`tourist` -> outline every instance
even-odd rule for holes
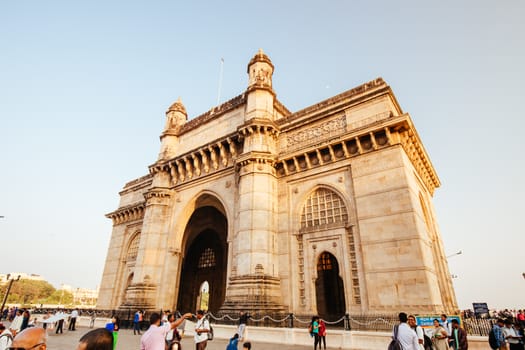
[[[47,343],[47,332],[42,328],[32,327],[24,330],[17,334],[14,339],[11,345],[11,348],[19,348],[35,350],[46,350],[47,348],[46,341]]]
[[[325,322],[321,319],[319,321],[319,339],[320,337],[319,346],[320,350],[321,348],[321,342],[324,346],[324,350],[326,350],[326,326]]]
[[[521,328],[525,328],[525,311],[523,310],[519,310],[517,315],[516,317],[517,321]]]
[[[511,319],[506,319],[504,323],[503,334],[506,341],[509,345],[509,350],[523,350],[523,347],[520,341],[522,338],[518,333],[514,327],[512,323]]]
[[[43,317],[42,327],[45,329],[47,329],[48,323],[45,321],[51,317],[51,315],[49,311],[46,311],[46,312]]]
[[[98,328],[88,332],[81,337],[77,346],[76,350],[113,350],[113,334],[108,330],[104,328]]]
[[[166,344],[168,347],[174,342],[180,342],[181,338],[176,327],[175,328],[171,328],[166,335],[165,340],[166,340]],[[170,324],[176,321],[175,314],[169,314],[167,323],[168,322]]]
[[[433,347],[432,345],[433,350],[448,350],[449,346],[448,341],[448,334],[445,328],[441,325],[437,319],[434,319],[433,323],[434,327],[432,331],[432,339]]]
[[[316,350],[318,343],[320,347],[319,328],[319,317],[317,316],[313,316],[309,327],[310,333],[310,334],[314,339],[314,350]]]
[[[23,320],[22,310],[17,310],[16,313],[16,315],[11,323],[9,328],[11,333],[14,335],[12,336],[16,336],[17,333],[21,331],[21,328]]]
[[[204,316],[204,310],[198,310],[196,315],[197,321],[195,328],[195,334],[194,338],[196,346],[196,350],[202,350],[206,349],[208,337],[208,332],[210,332],[210,327],[209,322]]]
[[[243,350],[251,350],[251,343],[249,342],[245,342],[243,345]]]
[[[3,323],[0,322],[0,350],[4,350],[8,348],[11,344],[13,339],[13,336],[11,332],[5,327]]]
[[[186,321],[186,319],[183,319],[182,323],[177,327],[179,333],[182,338],[184,336]],[[176,317],[176,319],[178,319],[182,317],[181,312],[177,310],[175,313]]]
[[[92,328],[93,328],[95,323],[96,317],[96,312],[94,309],[93,311],[90,318],[90,323],[89,327]]]
[[[76,330],[75,325],[76,327],[76,322],[77,318],[79,315],[78,310],[75,308],[72,312],[70,318],[70,322],[67,330],[74,331]]]
[[[28,328],[30,319],[30,314],[28,310],[24,310],[22,314],[22,323],[20,327],[20,331],[24,330],[24,329]]]
[[[117,349],[116,348],[116,345],[118,341],[118,334],[120,327],[120,321],[118,316],[114,315],[112,318],[110,323],[106,324],[105,330],[106,329],[111,332],[112,332],[113,336],[113,350]]]
[[[56,327],[55,335],[56,334],[58,334],[60,332],[61,335],[63,332],[63,327],[65,315],[61,310],[58,310],[55,315],[57,317],[58,321]]]
[[[239,335],[240,341],[243,341],[245,338],[245,334],[247,322],[248,321],[249,315],[248,313],[244,313],[244,311],[240,311],[239,318],[239,325],[237,334]]]
[[[495,349],[503,350],[507,350],[507,347],[504,335],[503,336],[504,321],[502,318],[498,318],[496,323],[492,328],[496,342],[497,348]]]
[[[239,334],[237,333],[231,338],[230,338],[229,342],[226,348],[226,350],[237,350],[238,348]]]
[[[468,348],[468,344],[466,331],[463,328],[459,327],[459,323],[457,319],[452,319],[451,324],[452,329],[452,333],[451,336],[454,341],[454,345],[453,349],[456,350],[467,350]]]
[[[138,334],[138,335],[142,334],[140,332],[140,310],[139,310],[134,314],[133,325],[133,333],[134,335]]]
[[[448,320],[448,318],[446,314],[441,314],[441,324],[445,329],[449,335],[449,341],[448,339],[449,345],[449,347],[453,348],[453,341],[450,337],[452,330],[451,324]]]
[[[177,327],[183,320],[192,316],[191,313],[187,313],[181,318],[171,323],[168,322],[161,326],[161,317],[159,313],[155,312],[150,315],[150,326],[148,330],[142,335],[141,340],[141,350],[165,350],[165,339],[168,332],[170,330]]]
[[[402,312],[398,315],[400,323],[396,325],[392,334],[393,340],[395,336],[395,328],[397,328],[397,339],[401,344],[404,350],[419,350],[419,346],[417,334],[413,331],[407,323],[408,317],[406,313]]]
[[[424,334],[423,329],[419,326],[417,324],[416,319],[414,315],[409,315],[408,318],[407,322],[410,327],[414,330],[417,336],[418,340],[418,348],[421,350],[425,350],[424,347]]]

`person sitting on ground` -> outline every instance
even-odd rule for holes
[[[113,336],[112,332],[104,328],[98,328],[88,332],[81,337],[77,346],[76,350],[113,350]]]
[[[32,327],[24,330],[17,334],[14,339],[11,346],[13,348],[21,348],[35,350],[46,350],[47,348],[46,341],[47,343],[47,332],[42,328]]]
[[[238,348],[239,334],[237,333],[231,338],[230,338],[229,342],[226,348],[226,350],[237,350]]]

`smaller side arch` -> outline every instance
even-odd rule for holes
[[[316,260],[316,267],[317,277],[315,282],[316,292],[317,314],[323,318],[332,320],[339,318],[346,313],[346,305],[343,280],[340,275],[339,268],[339,264],[335,256],[327,251],[324,251],[319,254]]]

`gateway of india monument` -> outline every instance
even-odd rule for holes
[[[247,65],[248,83],[244,93],[190,120],[180,99],[167,109],[158,158],[149,168],[149,174],[128,182],[120,193],[120,207],[106,216],[113,220],[113,229],[102,279],[97,307],[108,309],[178,310],[193,311],[200,307],[213,312],[236,313],[240,310],[272,314],[290,312],[302,315],[317,314],[324,318],[339,317],[347,313],[396,313],[400,311],[423,313],[450,312],[458,308],[432,201],[433,194],[440,182],[409,115],[402,110],[389,86],[379,78],[295,112],[289,111],[278,99],[272,83],[274,64],[260,49]]]

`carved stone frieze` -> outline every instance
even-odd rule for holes
[[[296,149],[301,148],[320,141],[331,138],[338,135],[341,135],[347,132],[346,116],[343,114],[332,119],[325,121],[318,125],[283,135],[283,143],[280,150],[281,153],[290,152]]]

